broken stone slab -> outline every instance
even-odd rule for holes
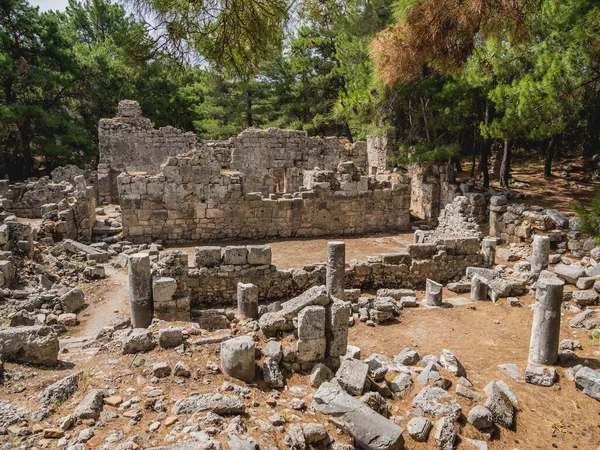
[[[279,331],[289,331],[295,329],[292,319],[284,317],[280,312],[268,312],[260,316],[259,321],[259,326],[262,331],[268,333],[273,333]]]
[[[582,267],[571,264],[572,265],[559,264],[554,267],[554,272],[558,277],[562,279],[567,283],[575,285],[577,284],[578,279],[586,275],[585,271]]]
[[[447,349],[443,349],[440,358],[440,363],[444,368],[458,377],[466,376],[466,370],[462,364],[454,354],[453,352]]]
[[[312,287],[300,295],[281,304],[281,309],[277,314],[287,319],[291,319],[297,315],[303,308],[314,305],[321,306],[329,305],[330,299],[328,295],[326,286],[321,285]]]
[[[454,425],[452,420],[448,417],[443,417],[437,421],[435,425],[435,439],[437,443],[441,450],[454,450],[454,444],[458,435],[458,433]]]
[[[417,377],[416,381],[421,384],[427,385],[431,381],[437,381],[442,377],[439,373],[439,365],[432,362],[428,363]]]
[[[505,428],[510,428],[513,426],[515,417],[515,410],[512,402],[506,393],[494,382],[491,382],[483,389],[487,396],[484,406],[492,413],[493,422]]]
[[[55,366],[58,362],[59,341],[51,327],[43,326],[24,326],[0,329],[0,358],[5,361],[10,361],[51,366]]]
[[[573,328],[579,328],[583,327],[584,322],[589,319],[593,317],[596,311],[591,309],[587,309],[579,313],[573,317],[569,319],[569,325]]]
[[[468,399],[474,402],[477,402],[483,399],[482,395],[465,386],[461,384],[457,384],[456,387],[456,394]]]
[[[394,363],[402,365],[406,365],[410,366],[415,365],[419,362],[420,356],[417,352],[406,347],[394,358]]]
[[[271,357],[266,357],[263,363],[263,379],[265,383],[270,387],[275,388],[282,388],[285,382],[284,377],[279,367],[277,360]]]
[[[458,294],[467,293],[471,291],[471,282],[465,281],[461,281],[457,282],[447,283],[446,288],[450,291]]]
[[[99,418],[104,406],[104,392],[98,389],[93,389],[88,393],[74,411],[73,415],[78,418],[82,420],[87,419],[97,419]]]
[[[40,402],[40,407],[33,415],[32,419],[35,421],[40,421],[47,417],[54,409],[62,404],[78,390],[82,374],[82,372],[78,372],[65,377],[49,386],[42,392]]]
[[[500,273],[496,270],[478,267],[467,267],[466,274],[467,278],[472,279],[473,276],[476,275],[480,276],[488,282],[500,276]]]
[[[225,333],[224,333],[199,339],[194,343],[199,346],[205,345],[218,344],[233,338],[232,334],[229,332]]]
[[[158,339],[160,347],[165,349],[169,348],[173,348],[177,347],[183,343],[183,328],[179,327],[170,327],[168,328],[160,329],[158,335]]]
[[[361,397],[359,400],[368,406],[376,412],[389,419],[390,417],[390,413],[389,408],[385,399],[379,392],[368,392]]]
[[[418,408],[426,414],[430,414],[436,417],[444,415],[454,420],[458,420],[462,412],[460,404],[457,401],[452,395],[442,388],[437,387],[427,386],[418,393],[413,400],[412,405],[413,408]]]
[[[69,239],[65,239],[57,246],[71,253],[82,253],[86,254],[86,259],[100,263],[104,263],[108,262],[110,255],[106,252],[94,247]],[[53,253],[54,255],[54,248]]]
[[[234,415],[246,413],[246,407],[239,397],[217,394],[203,394],[201,395],[193,395],[187,398],[177,400],[171,410],[172,415],[187,414],[194,414],[206,411],[210,411],[216,414],[223,415]]]
[[[314,388],[318,389],[322,383],[329,381],[334,378],[334,374],[329,367],[321,363],[314,364],[314,366],[310,374],[310,385]]]
[[[336,379],[341,387],[349,393],[349,394],[359,396],[364,392],[368,385],[368,378],[369,368],[368,364],[362,361],[354,359],[344,359],[336,373]]]
[[[412,289],[394,289],[382,288],[377,290],[377,297],[390,297],[396,300],[400,300],[403,296],[414,297],[416,292]]]
[[[413,417],[407,424],[407,431],[410,437],[417,442],[425,442],[428,440],[429,434],[432,428],[432,423],[430,419],[423,417]]]
[[[413,385],[412,380],[409,374],[403,373],[393,378],[389,385],[390,389],[394,394],[401,395],[408,389]]]
[[[402,436],[403,429],[394,423],[374,411],[365,404],[346,393],[338,386],[330,382],[324,382],[313,397],[311,408],[321,413],[333,416],[340,420],[344,428],[355,440],[360,447],[369,450],[401,450],[404,446],[404,440]]]
[[[526,281],[519,279],[515,279],[495,278],[488,282],[490,297],[495,301],[499,298],[505,298],[509,296],[517,296],[521,295],[525,292],[526,288]]]
[[[76,313],[84,307],[85,303],[85,295],[83,291],[79,288],[74,288],[59,298],[61,305],[64,313]]]
[[[599,297],[595,290],[589,289],[590,290],[573,291],[572,295],[572,299],[579,307],[589,306],[597,302]]]
[[[595,400],[600,401],[600,374],[599,372],[588,367],[583,367],[579,369],[575,375],[575,383],[577,388],[581,390],[587,395],[595,399]]]
[[[145,328],[135,328],[123,339],[122,350],[122,354],[135,354],[141,352],[146,352],[152,350],[156,345],[152,337],[152,332]]]
[[[581,290],[591,289],[594,285],[597,279],[597,277],[591,277],[587,276],[589,277],[582,277],[577,280],[576,287]]]

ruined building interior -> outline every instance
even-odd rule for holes
[[[98,123],[100,159],[95,171],[69,166],[56,168],[51,176],[0,186],[0,448],[131,449],[303,449],[312,448],[393,450],[414,449],[599,448],[600,340],[600,251],[593,238],[579,231],[579,219],[573,214],[533,205],[515,191],[486,189],[455,174],[449,164],[415,164],[397,168],[390,162],[397,144],[392,130],[372,134],[367,141],[350,143],[336,137],[311,137],[304,131],[250,128],[225,141],[204,141],[172,127],[155,129],[135,101],[120,101],[117,116]],[[555,396],[578,405],[570,411],[545,406]],[[540,420],[560,422],[548,436],[540,432]]]

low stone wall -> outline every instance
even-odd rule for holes
[[[168,243],[237,238],[302,237],[336,235],[350,235],[386,231],[404,231],[410,229],[409,218],[410,193],[408,184],[380,183],[372,178],[341,173],[336,178],[332,173],[314,172],[309,175],[314,178],[309,190],[293,194],[271,195],[267,199],[260,193],[247,192],[245,181],[239,173],[221,173],[220,165],[212,153],[200,151],[191,156],[170,157],[161,173],[155,176],[138,176],[122,174],[117,178],[123,218],[123,237],[138,242],[160,239]],[[319,182],[321,175],[331,182]],[[343,170],[349,170],[347,163]]]
[[[489,216],[490,236],[500,237],[505,243],[532,243],[534,234],[541,234],[550,236],[551,248],[558,251],[571,251],[577,258],[586,255],[597,246],[593,237],[585,235],[579,231],[580,220],[573,215],[568,216],[554,209],[546,209],[541,207],[515,203],[508,204],[506,196],[495,196],[490,198],[490,212]]]
[[[235,304],[238,282],[255,284],[258,288],[261,301],[283,299],[295,296],[311,287],[325,284],[326,270],[324,263],[307,266],[301,269],[279,270],[270,263],[270,248],[268,252],[268,259],[253,259],[249,256],[268,246],[239,246],[226,248],[222,254],[219,247],[196,247],[196,267],[190,267],[187,280],[192,308],[205,308],[211,304]],[[463,275],[468,266],[480,266],[484,263],[479,248],[479,238],[447,239],[438,245],[434,244],[410,244],[405,252],[369,257],[367,261],[351,261],[346,267],[346,288],[372,289],[385,288],[423,288],[427,278],[440,282],[447,282]],[[216,256],[207,261],[206,254],[210,252]],[[236,259],[230,258],[232,254],[238,255]]]

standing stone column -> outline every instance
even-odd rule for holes
[[[153,317],[152,290],[152,280],[149,254],[143,253],[136,253],[129,255],[128,260],[129,288],[131,315],[131,321],[134,328],[146,328],[151,324]]]
[[[238,283],[237,288],[237,299],[238,313],[242,316],[253,319],[258,319],[258,288],[256,285],[249,283]]]
[[[425,297],[422,303],[428,306],[442,306],[442,293],[443,285],[427,278],[426,283],[426,290]]]
[[[344,300],[345,270],[345,243],[340,241],[332,241],[328,243],[328,249],[326,273],[326,282],[327,292],[329,296]]]
[[[482,278],[474,274],[471,281],[471,300],[486,300],[488,292],[488,286],[486,281]]]
[[[563,291],[564,285],[563,281],[555,279],[543,279],[538,281],[538,286],[536,292],[536,299],[534,305],[534,312],[531,336],[529,356],[529,362],[536,364],[546,364],[550,365],[555,364],[558,358],[560,323],[561,318],[560,314],[561,304],[563,300]]]
[[[538,274],[543,270],[547,268],[549,263],[550,243],[550,237],[541,235],[536,235],[533,239],[533,253],[531,263],[533,273]]]
[[[485,267],[493,267],[496,262],[496,239],[490,238],[484,238],[482,241],[481,251],[483,256],[483,263]]]

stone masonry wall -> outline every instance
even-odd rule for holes
[[[301,269],[279,270],[271,264],[270,251],[267,259],[253,259],[251,255],[266,246],[236,246],[226,248],[222,255],[219,247],[197,247],[195,267],[190,267],[187,280],[192,308],[204,308],[212,303],[217,304],[228,304],[235,303],[238,282],[255,284],[258,288],[261,301],[287,298],[297,295],[311,287],[325,284],[325,264],[308,265]],[[374,289],[383,288],[422,288],[427,278],[440,282],[447,282],[463,275],[467,267],[482,265],[482,259],[479,249],[479,239],[447,239],[438,245],[434,244],[410,244],[404,252],[369,257],[367,261],[351,261],[346,267],[346,288]],[[216,258],[206,258],[207,253],[216,252]],[[235,259],[229,255],[236,255]]]
[[[234,144],[230,167],[243,173],[246,187],[249,192],[261,192],[266,195],[270,193],[282,192],[289,193],[298,191],[301,185],[302,177],[300,173],[304,170],[311,170],[317,167],[322,170],[335,170],[341,162],[351,161],[363,171],[366,167],[367,155],[365,142],[347,143],[335,137],[309,137],[305,131],[285,130],[271,128],[266,130],[256,129],[247,129],[231,140]]]
[[[47,176],[38,180],[17,183],[9,187],[4,197],[0,199],[2,210],[14,214],[18,217],[23,218],[42,218],[42,206],[46,204],[57,203],[74,195],[74,186],[66,182],[54,183]]]
[[[259,193],[248,192],[244,178],[237,172],[221,172],[221,165],[209,151],[198,151],[190,156],[169,157],[160,174],[139,176],[122,174],[117,178],[122,212],[124,238],[140,242],[158,239],[171,243],[218,239],[347,235],[385,231],[402,231],[410,229],[409,218],[410,193],[408,184],[379,183],[372,178],[359,175],[357,181],[355,168],[352,175],[341,174],[337,183],[313,181],[311,190],[278,196],[272,193],[267,199]],[[343,166],[345,171],[350,171],[350,163]]]
[[[185,133],[178,129],[169,126],[154,130],[149,119],[142,117],[141,108],[137,102],[124,100],[119,103],[117,117],[110,119],[100,119],[98,128],[100,163],[107,164],[113,169],[117,170],[136,171],[155,173],[160,170],[160,166],[168,156],[188,153],[196,148],[197,137],[193,132]]]
[[[506,196],[493,196],[490,200],[490,209],[489,218],[490,236],[500,237],[505,243],[532,243],[534,234],[541,234],[550,236],[551,248],[558,252],[570,250],[576,256],[581,257],[587,254],[596,247],[594,238],[579,231],[580,220],[573,215],[568,216],[554,209],[546,209],[541,207],[516,203],[508,203]]]
[[[388,128],[380,135],[372,133],[367,137],[367,173],[373,175],[393,169],[393,164],[390,160],[395,154],[397,151],[397,142],[395,128]]]

